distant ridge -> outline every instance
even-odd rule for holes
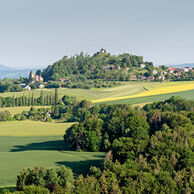
[[[28,77],[31,70],[35,72],[36,72],[37,69],[16,69],[2,65],[0,65],[0,80],[6,78],[12,79],[17,78],[24,77]]]
[[[165,65],[168,66],[179,68],[183,68],[189,66],[194,67],[194,63],[186,63],[184,64],[177,64],[171,65],[173,64],[169,65]]]
[[[0,64],[0,71],[3,70],[11,70],[13,68],[5,66]]]

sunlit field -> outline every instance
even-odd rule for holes
[[[59,135],[63,136],[65,132],[66,129],[70,127],[73,123],[62,123],[48,122],[34,121],[28,120],[26,121],[14,121],[4,122],[0,122],[0,136],[55,136]]]

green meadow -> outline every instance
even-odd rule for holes
[[[91,165],[100,165],[106,153],[92,152],[79,152],[69,149],[69,147],[65,145],[63,139],[63,135],[65,131],[71,124],[61,123],[48,123],[32,121],[11,121],[9,122],[4,122],[0,123],[0,186],[8,186],[16,184],[16,178],[20,171],[25,168],[33,168],[37,166],[43,166],[47,168],[55,167],[61,165],[65,165],[73,169],[74,174],[77,175],[81,173],[86,173],[89,169]]]

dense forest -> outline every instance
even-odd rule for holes
[[[141,109],[137,107],[133,108],[129,105],[122,104],[118,105],[109,105],[91,106],[91,102],[83,101],[80,102],[73,98],[64,96],[61,102],[54,106],[59,108],[58,117],[66,109],[72,109],[67,113],[71,114],[70,118],[74,118],[80,122],[71,126],[66,132],[64,136],[64,141],[71,147],[80,151],[102,151],[107,152],[106,158],[101,166],[92,166],[86,176],[81,175],[74,178],[71,169],[64,167],[53,169],[38,168],[23,170],[17,178],[17,185],[18,193],[95,193],[188,193],[192,193],[194,186],[194,173],[193,169],[194,163],[193,145],[194,141],[193,137],[194,127],[194,101],[190,101],[179,97],[172,97],[167,100],[146,105]]]

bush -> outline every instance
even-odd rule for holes
[[[26,186],[34,185],[38,187],[50,189],[49,190],[52,192],[57,188],[61,187],[66,190],[70,192],[73,188],[74,180],[73,174],[71,169],[67,167],[59,167],[55,169],[51,169],[39,168],[37,167],[33,169],[25,169],[20,172],[20,175],[17,176],[17,190],[21,191],[25,191]]]
[[[24,188],[24,193],[27,194],[49,194],[50,193],[48,189],[46,188],[41,187],[32,185],[33,186],[28,186]]]
[[[0,112],[0,121],[8,121],[12,120],[12,119],[11,115],[9,111],[2,111],[4,112]]]

